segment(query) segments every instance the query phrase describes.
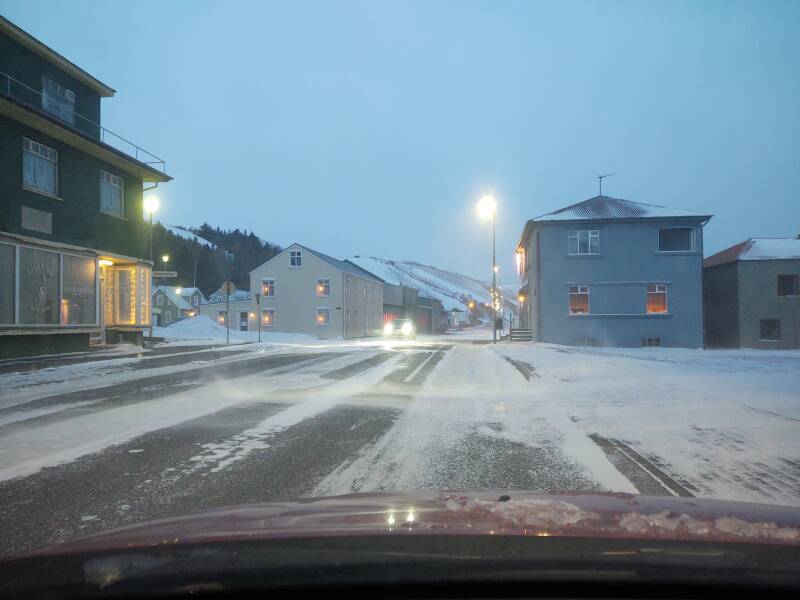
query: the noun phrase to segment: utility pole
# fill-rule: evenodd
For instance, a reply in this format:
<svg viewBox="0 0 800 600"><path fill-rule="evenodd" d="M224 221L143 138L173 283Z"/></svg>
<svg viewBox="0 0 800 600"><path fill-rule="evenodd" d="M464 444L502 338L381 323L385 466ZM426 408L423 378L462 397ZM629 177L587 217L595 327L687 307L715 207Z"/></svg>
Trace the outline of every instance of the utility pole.
<svg viewBox="0 0 800 600"><path fill-rule="evenodd" d="M193 287L197 288L196 287L196 283L197 267L197 260L195 257L194 262L194 268L193 283Z"/></svg>
<svg viewBox="0 0 800 600"><path fill-rule="evenodd" d="M497 291L496 280L497 276L496 257L496 211L493 211L492 216L493 233L492 242L493 247L492 256L492 282L493 296L492 300L493 314L493 343L496 344L497 340Z"/></svg>

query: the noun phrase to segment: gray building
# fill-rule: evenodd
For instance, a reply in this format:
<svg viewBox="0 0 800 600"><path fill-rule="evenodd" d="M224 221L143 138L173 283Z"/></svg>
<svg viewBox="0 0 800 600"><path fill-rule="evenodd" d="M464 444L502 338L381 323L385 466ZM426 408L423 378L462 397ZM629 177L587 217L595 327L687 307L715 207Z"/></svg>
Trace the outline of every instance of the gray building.
<svg viewBox="0 0 800 600"><path fill-rule="evenodd" d="M418 299L418 289L409 286L397 285L384 281L383 284L383 303L384 323L389 322L395 319L412 319L416 323Z"/></svg>
<svg viewBox="0 0 800 600"><path fill-rule="evenodd" d="M442 334L446 332L447 324L447 314L439 300L425 296L418 296L417 302L415 322L416 328L418 333L438 334Z"/></svg>
<svg viewBox="0 0 800 600"><path fill-rule="evenodd" d="M522 284L519 292L523 302L519 326L530 330L534 341L572 345L701 347L703 342L702 283L703 227L712 216L683 210L602 196L597 196L533 219L526 223L517 247L518 271Z"/></svg>
<svg viewBox="0 0 800 600"><path fill-rule="evenodd" d="M744 241L709 257L704 262L704 298L706 345L714 347L743 347L773 349L800 348L800 239L784 238L756 238Z"/></svg>

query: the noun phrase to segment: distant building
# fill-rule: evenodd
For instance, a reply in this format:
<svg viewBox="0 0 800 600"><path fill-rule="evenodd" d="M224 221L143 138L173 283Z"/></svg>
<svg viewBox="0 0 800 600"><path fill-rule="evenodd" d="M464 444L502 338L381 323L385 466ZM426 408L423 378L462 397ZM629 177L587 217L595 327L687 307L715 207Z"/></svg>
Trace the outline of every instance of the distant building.
<svg viewBox="0 0 800 600"><path fill-rule="evenodd" d="M701 347L703 343L702 281L703 228L712 215L602 196L598 196L527 221L517 246L518 270L522 283L519 293L523 300L519 326L530 329L534 341L572 345Z"/></svg>
<svg viewBox="0 0 800 600"><path fill-rule="evenodd" d="M418 333L439 334L445 334L447 327L447 313L444 309L442 304L439 300L425 296L418 296L417 301L415 325Z"/></svg>
<svg viewBox="0 0 800 600"><path fill-rule="evenodd" d="M164 327L184 318L196 316L199 312L199 308L204 299L201 291L197 288L185 288L174 286L157 286L153 294L152 304L155 324L159 326Z"/></svg>
<svg viewBox="0 0 800 600"><path fill-rule="evenodd" d="M418 304L419 298L417 289L409 286L397 285L383 281L383 323L388 323L396 319L411 319L415 321L415 325L419 325L416 321Z"/></svg>
<svg viewBox="0 0 800 600"><path fill-rule="evenodd" d="M377 335L382 331L383 317L383 286L381 280L352 262L334 258L299 244L293 244L250 272L251 289L260 295L257 301L254 292L244 299L230 302L231 329L256 331L260 325L262 330L315 335L319 338L353 338ZM201 313L212 317L220 324L225 324L225 296L219 291L210 296L211 302L200 306ZM222 302L214 302L219 297Z"/></svg>
<svg viewBox="0 0 800 600"><path fill-rule="evenodd" d="M231 293L229 299L220 287L214 292L208 296L207 303L223 303L227 301L245 301L249 300L250 296L249 290L240 289L236 289Z"/></svg>
<svg viewBox="0 0 800 600"><path fill-rule="evenodd" d="M100 126L101 99L114 96L114 90L9 21L0 16L0 232L0 357L87 349L90 340L114 342L122 338L141 343L144 329L150 324L151 263L146 260L147 229L143 214L143 186L171 180L164 172L164 162Z"/></svg>
<svg viewBox="0 0 800 600"><path fill-rule="evenodd" d="M751 238L707 258L704 262L704 298L706 345L714 347L743 347L773 349L800 348L800 238Z"/></svg>

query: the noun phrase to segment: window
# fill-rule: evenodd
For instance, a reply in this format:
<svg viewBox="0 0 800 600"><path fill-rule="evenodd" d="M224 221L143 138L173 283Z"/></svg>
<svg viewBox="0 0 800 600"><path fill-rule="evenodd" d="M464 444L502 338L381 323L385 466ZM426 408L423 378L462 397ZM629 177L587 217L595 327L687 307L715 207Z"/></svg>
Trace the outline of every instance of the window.
<svg viewBox="0 0 800 600"><path fill-rule="evenodd" d="M661 347L661 337L648 337L641 339L641 347Z"/></svg>
<svg viewBox="0 0 800 600"><path fill-rule="evenodd" d="M0 244L0 281L5 282L0 288L0 323L9 324L14 323L15 317L15 287L13 283L15 280L15 247L7 244Z"/></svg>
<svg viewBox="0 0 800 600"><path fill-rule="evenodd" d="M663 228L659 230L659 252L690 252L694 250L694 230L691 228Z"/></svg>
<svg viewBox="0 0 800 600"><path fill-rule="evenodd" d="M58 195L58 151L27 138L23 138L23 186L54 195Z"/></svg>
<svg viewBox="0 0 800 600"><path fill-rule="evenodd" d="M646 312L649 314L654 314L667 313L667 285L648 285L646 295Z"/></svg>
<svg viewBox="0 0 800 600"><path fill-rule="evenodd" d="M267 297L275 297L275 279L262 279L262 296Z"/></svg>
<svg viewBox="0 0 800 600"><path fill-rule="evenodd" d="M199 304L199 296L196 294L191 296L191 303L193 307L197 307Z"/></svg>
<svg viewBox="0 0 800 600"><path fill-rule="evenodd" d="M262 309L262 322L263 326L267 326L267 327L275 325L275 309Z"/></svg>
<svg viewBox="0 0 800 600"><path fill-rule="evenodd" d="M760 339L763 341L777 341L781 340L781 324L779 319L762 319L760 322Z"/></svg>
<svg viewBox="0 0 800 600"><path fill-rule="evenodd" d="M157 306L163 306L164 302L164 297L162 294L158 294L157 296L156 303Z"/></svg>
<svg viewBox="0 0 800 600"><path fill-rule="evenodd" d="M363 291L363 300L366 301L367 301L367 288L368 287L364 286Z"/></svg>
<svg viewBox="0 0 800 600"><path fill-rule="evenodd" d="M62 260L63 273L62 277L61 320L62 324L94 324L96 320L96 263L95 259L73 256L64 254Z"/></svg>
<svg viewBox="0 0 800 600"><path fill-rule="evenodd" d="M302 255L300 251L290 251L290 267L300 267L302 264Z"/></svg>
<svg viewBox="0 0 800 600"><path fill-rule="evenodd" d="M778 275L778 296L796 296L800 295L800 275Z"/></svg>
<svg viewBox="0 0 800 600"><path fill-rule="evenodd" d="M331 321L331 312L330 308L317 308L316 313L316 324L319 326L329 326Z"/></svg>
<svg viewBox="0 0 800 600"><path fill-rule="evenodd" d="M330 297L331 280L329 279L316 279L316 297Z"/></svg>
<svg viewBox="0 0 800 600"><path fill-rule="evenodd" d="M226 311L218 311L217 314L217 320L220 325L225 325L225 321Z"/></svg>
<svg viewBox="0 0 800 600"><path fill-rule="evenodd" d="M588 286L569 287L569 310L570 314L588 314L589 310L589 290Z"/></svg>
<svg viewBox="0 0 800 600"><path fill-rule="evenodd" d="M353 327L357 328L359 325L359 312L358 310L354 310L352 311L353 319Z"/></svg>
<svg viewBox="0 0 800 600"><path fill-rule="evenodd" d="M580 338L576 340L576 345L579 346L588 346L593 347L597 346L596 339L594 338Z"/></svg>
<svg viewBox="0 0 800 600"><path fill-rule="evenodd" d="M74 125L75 95L73 91L66 88L60 84L43 76L43 83L42 108L49 113L55 116L64 122Z"/></svg>
<svg viewBox="0 0 800 600"><path fill-rule="evenodd" d="M124 183L123 178L101 170L100 173L100 211L119 216L123 216L124 212Z"/></svg>
<svg viewBox="0 0 800 600"><path fill-rule="evenodd" d="M20 248L19 267L19 301L20 323L25 324L59 324L60 272L60 262L58 253L50 252L28 248Z"/></svg>
<svg viewBox="0 0 800 600"><path fill-rule="evenodd" d="M570 231L568 235L568 252L572 255L599 254L599 230L581 230L579 231Z"/></svg>
<svg viewBox="0 0 800 600"><path fill-rule="evenodd" d="M168 322L172 320L172 315L171 311L165 311L165 321Z"/></svg>

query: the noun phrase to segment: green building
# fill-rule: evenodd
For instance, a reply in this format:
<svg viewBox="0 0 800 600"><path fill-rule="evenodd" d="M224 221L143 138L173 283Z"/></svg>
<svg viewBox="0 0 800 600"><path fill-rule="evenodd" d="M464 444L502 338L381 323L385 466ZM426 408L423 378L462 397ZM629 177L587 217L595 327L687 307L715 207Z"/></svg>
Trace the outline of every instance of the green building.
<svg viewBox="0 0 800 600"><path fill-rule="evenodd" d="M112 343L125 338L139 343L151 320L150 293L152 265L149 261L149 232L143 209L143 192L169 180L164 161L101 126L101 99L114 96L115 91L9 21L0 16L0 356L86 350L91 340Z"/></svg>

